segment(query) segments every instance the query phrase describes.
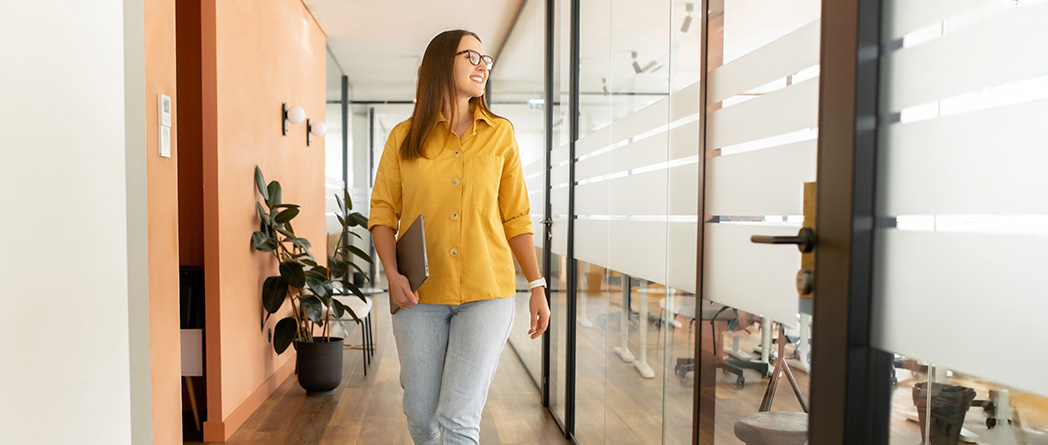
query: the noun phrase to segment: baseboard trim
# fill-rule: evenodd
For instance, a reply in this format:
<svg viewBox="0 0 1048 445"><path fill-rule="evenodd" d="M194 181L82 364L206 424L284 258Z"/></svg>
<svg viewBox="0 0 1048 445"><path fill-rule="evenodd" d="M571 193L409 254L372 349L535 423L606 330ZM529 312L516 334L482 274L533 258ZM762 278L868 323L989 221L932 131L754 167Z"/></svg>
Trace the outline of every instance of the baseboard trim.
<svg viewBox="0 0 1048 445"><path fill-rule="evenodd" d="M273 374L226 418L221 421L204 421L203 426L204 442L226 442L261 405L294 371L296 360L293 356Z"/></svg>

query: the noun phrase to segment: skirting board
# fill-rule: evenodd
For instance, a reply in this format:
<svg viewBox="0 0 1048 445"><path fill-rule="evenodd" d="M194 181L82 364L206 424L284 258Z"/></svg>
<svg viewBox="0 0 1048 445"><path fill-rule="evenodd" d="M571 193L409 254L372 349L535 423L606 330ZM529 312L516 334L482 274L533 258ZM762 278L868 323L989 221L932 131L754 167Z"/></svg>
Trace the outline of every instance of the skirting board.
<svg viewBox="0 0 1048 445"><path fill-rule="evenodd" d="M226 442L275 390L291 375L295 368L296 360L293 356L245 400L225 419L221 421L204 421L203 426L203 442Z"/></svg>

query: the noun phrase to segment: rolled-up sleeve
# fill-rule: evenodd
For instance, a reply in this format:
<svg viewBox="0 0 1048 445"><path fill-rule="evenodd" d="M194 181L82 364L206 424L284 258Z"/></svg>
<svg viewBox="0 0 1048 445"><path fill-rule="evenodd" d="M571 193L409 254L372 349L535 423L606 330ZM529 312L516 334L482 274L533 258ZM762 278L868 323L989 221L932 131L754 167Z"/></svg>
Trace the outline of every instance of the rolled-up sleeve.
<svg viewBox="0 0 1048 445"><path fill-rule="evenodd" d="M382 154L376 176L370 204L370 211L368 221L368 231L372 230L375 226L379 225L391 228L395 233L398 229L403 206L402 186L400 171L399 152L399 139L394 136L395 132L391 132Z"/></svg>
<svg viewBox="0 0 1048 445"><path fill-rule="evenodd" d="M534 234L530 213L530 205L522 168L519 156L519 148L513 135L511 134L512 147L508 155L504 157L503 169L499 187L498 201L504 229L507 240L522 234Z"/></svg>

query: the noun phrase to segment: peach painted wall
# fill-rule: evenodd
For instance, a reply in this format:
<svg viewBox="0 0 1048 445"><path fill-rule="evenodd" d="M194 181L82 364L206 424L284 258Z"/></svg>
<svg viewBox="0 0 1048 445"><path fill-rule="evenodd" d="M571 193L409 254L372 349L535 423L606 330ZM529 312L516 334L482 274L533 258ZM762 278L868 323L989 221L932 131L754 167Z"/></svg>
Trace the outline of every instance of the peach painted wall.
<svg viewBox="0 0 1048 445"><path fill-rule="evenodd" d="M282 182L284 201L302 205L302 212L294 221L295 231L323 248L325 236L324 139L319 137L307 148L305 124L291 125L287 136L281 136L281 102L303 107L310 119L325 120L325 35L300 0L204 0L202 4L203 168L204 256L205 262L208 410L205 441L226 440L292 370L294 354L292 349L277 357L261 327L262 313L260 295L263 278L277 273L277 265L270 255L253 251L248 240L260 223L255 211L253 168L258 164L268 179ZM272 317L266 328L272 328L280 317Z"/></svg>
<svg viewBox="0 0 1048 445"><path fill-rule="evenodd" d="M176 120L172 109L171 158L158 157L158 117L157 94L171 96L173 108L177 108L175 54L175 17L174 0L146 0L144 5L145 15L145 59L147 186L148 199L150 356L151 366L153 444L181 444L181 385L180 373L178 212L177 201L178 192Z"/></svg>

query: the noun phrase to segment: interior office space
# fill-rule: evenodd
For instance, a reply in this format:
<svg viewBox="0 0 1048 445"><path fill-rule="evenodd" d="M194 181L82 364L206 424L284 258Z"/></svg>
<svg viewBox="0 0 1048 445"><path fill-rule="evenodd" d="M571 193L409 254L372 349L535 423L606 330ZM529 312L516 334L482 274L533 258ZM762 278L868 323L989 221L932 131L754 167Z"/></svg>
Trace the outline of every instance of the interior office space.
<svg viewBox="0 0 1048 445"><path fill-rule="evenodd" d="M259 295L275 264L249 246L258 224L254 166L283 185L283 200L302 206L294 230L320 248L341 230L334 195L348 189L353 208L366 214L371 182L390 128L410 115L417 60L430 36L446 28L465 27L478 32L496 60L487 91L492 110L514 123L531 204L537 252L549 287L552 325L541 341L528 341L524 317L513 330L500 372L513 372L514 386L497 394L549 418L550 426L492 423L486 442L675 443L772 443L1048 443L1048 397L1038 345L1043 344L1048 240L1043 119L1048 111L1048 58L1043 57L1048 1L757 0L517 0L476 5L453 1L394 4L331 0L227 1L105 0L5 2L0 6L2 146L0 173L9 203L1 226L6 234L0 328L13 349L0 374L0 443L178 443L196 434L195 411L204 442L263 443L276 397L301 397L334 419L359 405L307 396L295 381L295 351L275 354L268 334L279 317L265 318ZM360 384L397 392L381 269L365 267L375 323L350 326L347 343L378 341L373 357L347 348L342 394ZM296 427L315 428L301 443L320 443L352 428L327 421ZM186 319L181 288L203 291L196 318ZM193 350L181 334L189 322L200 334ZM403 441L391 424L374 423L371 429ZM196 266L203 286L181 280ZM527 293L518 293L518 317L527 313ZM305 416L304 403L277 416ZM187 350L198 368L186 375ZM343 441L369 442L361 433Z"/></svg>

